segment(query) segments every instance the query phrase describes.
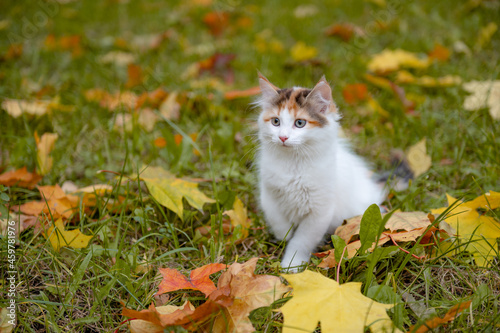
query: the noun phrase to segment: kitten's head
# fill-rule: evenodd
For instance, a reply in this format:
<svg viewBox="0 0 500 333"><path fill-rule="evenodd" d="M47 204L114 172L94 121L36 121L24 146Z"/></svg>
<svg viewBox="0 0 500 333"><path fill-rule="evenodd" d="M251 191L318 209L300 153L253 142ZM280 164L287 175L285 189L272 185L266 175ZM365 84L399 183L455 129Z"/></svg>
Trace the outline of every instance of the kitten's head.
<svg viewBox="0 0 500 333"><path fill-rule="evenodd" d="M333 102L331 88L323 76L313 89L309 89L298 87L280 89L275 86L259 73L259 82L261 90L261 96L258 102L262 110L259 119L259 138L262 144L276 145L285 149L307 147L314 143L332 139L336 136L339 117L335 103Z"/></svg>

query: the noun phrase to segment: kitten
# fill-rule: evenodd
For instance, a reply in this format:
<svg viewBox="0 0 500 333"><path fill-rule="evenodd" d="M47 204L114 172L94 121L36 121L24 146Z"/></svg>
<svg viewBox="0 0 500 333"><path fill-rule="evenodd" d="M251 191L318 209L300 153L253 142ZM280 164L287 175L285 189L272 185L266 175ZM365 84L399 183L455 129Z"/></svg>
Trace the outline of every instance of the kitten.
<svg viewBox="0 0 500 333"><path fill-rule="evenodd" d="M350 150L345 140L338 137L340 115L332 97L331 88L323 76L313 89L296 87L280 90L259 73L261 95L257 103L262 109L258 120L258 135L260 146L258 157L260 204L265 216L266 222L276 237L281 240L286 239L287 243L281 264L283 268L292 271L297 271L303 263L308 263L311 254L323 239L326 233L332 233L345 219L361 214L373 203L380 204L385 198L384 188L371 179L371 174L364 161Z"/></svg>

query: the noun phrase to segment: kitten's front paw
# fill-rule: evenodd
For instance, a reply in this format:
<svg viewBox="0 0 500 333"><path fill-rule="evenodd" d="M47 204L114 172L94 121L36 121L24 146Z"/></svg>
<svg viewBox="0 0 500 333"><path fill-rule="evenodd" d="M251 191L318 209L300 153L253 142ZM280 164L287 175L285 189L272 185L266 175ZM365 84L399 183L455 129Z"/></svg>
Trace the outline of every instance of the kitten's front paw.
<svg viewBox="0 0 500 333"><path fill-rule="evenodd" d="M285 273L297 273L303 271L308 263L309 259L309 257L300 257L300 258L296 256L290 259L285 256L282 261L281 263L282 271Z"/></svg>

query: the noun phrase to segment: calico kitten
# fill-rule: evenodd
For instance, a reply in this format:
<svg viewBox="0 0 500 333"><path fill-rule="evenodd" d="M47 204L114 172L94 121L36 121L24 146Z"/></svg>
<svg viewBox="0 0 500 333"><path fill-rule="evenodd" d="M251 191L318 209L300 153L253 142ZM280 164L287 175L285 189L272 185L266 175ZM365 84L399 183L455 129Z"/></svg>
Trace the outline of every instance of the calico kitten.
<svg viewBox="0 0 500 333"><path fill-rule="evenodd" d="M363 160L351 151L344 139L338 137L340 115L332 97L331 88L323 76L313 89L295 87L280 90L259 73L261 95L257 103L262 108L258 121L258 136L260 144L258 159L260 202L267 224L276 237L281 240L286 239L287 243L281 264L283 268L292 271L297 271L303 263L308 263L311 254L322 240L326 233L332 233L345 219L361 214L373 203L379 204L386 198L383 188L371 179L370 172Z"/></svg>

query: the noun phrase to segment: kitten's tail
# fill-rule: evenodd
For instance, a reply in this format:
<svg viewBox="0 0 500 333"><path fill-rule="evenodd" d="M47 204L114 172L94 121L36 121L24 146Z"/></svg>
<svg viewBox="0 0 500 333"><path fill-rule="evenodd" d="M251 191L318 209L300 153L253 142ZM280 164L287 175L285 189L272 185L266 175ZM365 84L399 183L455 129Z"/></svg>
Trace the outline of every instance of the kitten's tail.
<svg viewBox="0 0 500 333"><path fill-rule="evenodd" d="M393 166L391 171L388 171L378 175L377 182L382 185L385 185L387 188L396 190L397 191L402 191L408 188L410 180L414 179L414 174L409 165L402 151L393 150L391 160L391 163Z"/></svg>

